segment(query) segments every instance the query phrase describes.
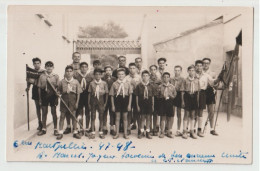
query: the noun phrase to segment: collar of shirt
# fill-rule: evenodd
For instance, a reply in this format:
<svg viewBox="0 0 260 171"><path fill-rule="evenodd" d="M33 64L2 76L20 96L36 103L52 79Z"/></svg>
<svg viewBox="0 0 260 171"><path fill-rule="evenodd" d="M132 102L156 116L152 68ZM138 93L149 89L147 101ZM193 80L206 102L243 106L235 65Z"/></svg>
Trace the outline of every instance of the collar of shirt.
<svg viewBox="0 0 260 171"><path fill-rule="evenodd" d="M83 78L86 78L87 74L87 73L84 74L79 71L78 70L78 74Z"/></svg>

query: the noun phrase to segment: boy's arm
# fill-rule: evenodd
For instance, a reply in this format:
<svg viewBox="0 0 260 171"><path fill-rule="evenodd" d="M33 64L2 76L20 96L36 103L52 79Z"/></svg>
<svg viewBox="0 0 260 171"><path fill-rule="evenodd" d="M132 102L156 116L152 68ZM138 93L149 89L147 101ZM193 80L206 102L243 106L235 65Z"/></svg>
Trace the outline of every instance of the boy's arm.
<svg viewBox="0 0 260 171"><path fill-rule="evenodd" d="M138 99L138 95L136 95L136 104L138 112L140 112L140 108Z"/></svg>
<svg viewBox="0 0 260 171"><path fill-rule="evenodd" d="M129 112L131 109L132 98L132 94L130 94L129 97L128 110Z"/></svg>
<svg viewBox="0 0 260 171"><path fill-rule="evenodd" d="M106 93L105 96L105 101L104 106L106 107L108 99L108 93Z"/></svg>
<svg viewBox="0 0 260 171"><path fill-rule="evenodd" d="M109 93L108 89L108 85L105 81L105 102L104 106L106 106L108 99L108 93Z"/></svg>
<svg viewBox="0 0 260 171"><path fill-rule="evenodd" d="M114 96L111 96L111 103L112 111L115 112L114 100Z"/></svg>
<svg viewBox="0 0 260 171"><path fill-rule="evenodd" d="M39 102L40 107L42 102L41 99L41 89L42 88L38 87L39 100Z"/></svg>
<svg viewBox="0 0 260 171"><path fill-rule="evenodd" d="M90 99L91 93L89 93L88 96L88 104L89 110L91 110Z"/></svg>
<svg viewBox="0 0 260 171"><path fill-rule="evenodd" d="M27 84L27 89L26 87L25 91L29 91L31 85L28 81Z"/></svg>

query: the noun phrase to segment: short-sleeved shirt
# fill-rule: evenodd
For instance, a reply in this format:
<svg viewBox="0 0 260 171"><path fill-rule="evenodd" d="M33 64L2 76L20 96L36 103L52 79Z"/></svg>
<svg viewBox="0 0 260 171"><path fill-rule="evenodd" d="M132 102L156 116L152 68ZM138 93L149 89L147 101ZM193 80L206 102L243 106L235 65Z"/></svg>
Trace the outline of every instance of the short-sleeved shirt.
<svg viewBox="0 0 260 171"><path fill-rule="evenodd" d="M46 89L47 82L47 78L48 78L50 82L54 87L55 88L57 88L59 84L59 76L56 74L53 73L49 74L51 75L47 74L47 72L45 72L39 77L38 84L37 86L42 89ZM48 85L47 88L49 90L51 89Z"/></svg>
<svg viewBox="0 0 260 171"><path fill-rule="evenodd" d="M126 67L117 67L120 68L124 68L126 72L126 76L127 75L130 73L128 68ZM113 77L117 78L117 69L115 69L112 74Z"/></svg>
<svg viewBox="0 0 260 171"><path fill-rule="evenodd" d="M139 83L136 87L135 92L134 90L136 97L137 95L139 99L143 100L144 98L145 85L142 84L144 83ZM153 83L149 83L147 86L148 92L148 96L149 98L154 96L154 86L151 84Z"/></svg>
<svg viewBox="0 0 260 171"><path fill-rule="evenodd" d="M82 92L87 92L88 90L88 86L89 88L90 83L93 79L87 74L84 75L80 72L76 72L73 77L77 80L78 80L79 84L82 85L81 83L82 83L83 78L85 78L86 82L86 86L84 91ZM82 89L84 88L82 87L81 87Z"/></svg>
<svg viewBox="0 0 260 171"><path fill-rule="evenodd" d="M109 95L113 96L117 95L118 89L119 91L120 83L117 81L115 81L112 85L112 86L110 90ZM132 87L129 82L126 81L122 84L124 84L124 88L125 96L128 96L132 94L133 92ZM121 90L119 94L119 95L123 95L123 91Z"/></svg>
<svg viewBox="0 0 260 171"><path fill-rule="evenodd" d="M59 84L58 89L58 91L62 94L72 93L76 94L80 94L82 91L81 87L78 81L79 80L74 79L70 82L69 82L64 79L62 79ZM70 89L69 93L68 90L68 89Z"/></svg>
<svg viewBox="0 0 260 171"><path fill-rule="evenodd" d="M186 80L185 78L181 88L181 91L183 91L191 93L192 88L191 87L193 81L194 84L194 92L196 92L200 90L199 85L199 80L196 78L192 79L194 80L189 79L189 77L186 78Z"/></svg>
<svg viewBox="0 0 260 171"><path fill-rule="evenodd" d="M108 86L106 82L102 80L100 80L99 87L99 95L101 96L107 93L108 93ZM90 84L88 91L92 95L94 96L95 94L96 89L97 85L97 84L94 79Z"/></svg>
<svg viewBox="0 0 260 171"><path fill-rule="evenodd" d="M168 91L170 99L171 98L175 98L177 93L175 88L174 85L170 84L168 86ZM158 90L158 94L159 98L164 98L164 93L166 86L163 85L165 84L161 84L160 86L159 84Z"/></svg>
<svg viewBox="0 0 260 171"><path fill-rule="evenodd" d="M116 81L116 78L112 76L108 76L106 75L101 79L106 82L108 86L108 87L109 92L111 88L113 83Z"/></svg>
<svg viewBox="0 0 260 171"><path fill-rule="evenodd" d="M126 81L128 81L131 85L133 90L135 90L136 86L141 82L141 76L136 73L137 74L133 75L130 74L125 77Z"/></svg>
<svg viewBox="0 0 260 171"><path fill-rule="evenodd" d="M181 88L185 79L182 77L176 77L172 78L170 82L171 82L171 85L172 83L175 87L176 91L181 91Z"/></svg>
<svg viewBox="0 0 260 171"><path fill-rule="evenodd" d="M214 79L210 76L207 74L203 72L200 74L196 74L196 78L200 80L199 81L200 90L206 90L208 86L208 85L213 86L214 86Z"/></svg>

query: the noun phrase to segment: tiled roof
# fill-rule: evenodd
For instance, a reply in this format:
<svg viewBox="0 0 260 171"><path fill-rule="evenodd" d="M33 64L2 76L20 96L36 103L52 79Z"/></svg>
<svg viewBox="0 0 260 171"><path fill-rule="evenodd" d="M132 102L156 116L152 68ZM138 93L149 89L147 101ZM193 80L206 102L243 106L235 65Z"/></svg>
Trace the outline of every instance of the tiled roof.
<svg viewBox="0 0 260 171"><path fill-rule="evenodd" d="M116 39L111 39L105 38L107 39L84 39L75 41L76 45L76 47L82 49L80 48L87 49L104 49L108 50L119 49L139 49L141 48L141 44L139 41L135 40Z"/></svg>

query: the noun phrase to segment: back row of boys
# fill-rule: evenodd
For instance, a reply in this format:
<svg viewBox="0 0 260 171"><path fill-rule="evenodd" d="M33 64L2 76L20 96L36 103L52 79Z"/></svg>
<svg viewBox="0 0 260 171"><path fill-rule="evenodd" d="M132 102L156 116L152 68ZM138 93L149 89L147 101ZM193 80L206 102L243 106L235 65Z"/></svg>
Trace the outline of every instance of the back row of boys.
<svg viewBox="0 0 260 171"><path fill-rule="evenodd" d="M88 136L91 140L95 138L95 125L96 113L98 110L99 116L99 137L103 139L108 132L107 125L107 115L109 112L110 120L110 133L116 140L119 136L120 125L123 125L124 138L128 139L132 129L138 128L138 138L146 137L150 139L154 136L164 137L165 135L170 138L174 137L172 130L175 112L177 109L177 129L176 136L181 136L186 139L190 136L195 139L204 136L202 131L203 111L207 106L210 125L212 135L218 135L214 129L213 131L215 95L215 89L221 79L221 74L216 78L214 73L209 70L211 59L207 58L195 61L195 66L191 65L187 68L188 78L181 77L182 67L178 65L174 67L175 77L171 78L170 73L165 71L166 59L162 58L158 59L158 67L152 64L149 68L149 71L142 68L142 58L136 58L134 63L130 63L128 69L125 65L127 59L123 56L118 57L119 63L118 69L113 70L112 66L108 65L102 70L100 61L96 59L93 63L94 70L88 73L88 63L84 62L80 62L80 53L74 52L72 56L73 64L69 65L65 68L65 74L63 79L59 82L59 76L53 73L54 66L53 62L49 61L45 63L45 70L33 86L32 91L32 98L35 102L39 124L38 129L38 136L46 134L46 123L48 111L48 106L50 106L54 125L54 134L58 139L62 139L63 135L71 133L71 119L73 128L73 137L79 139L84 135ZM66 102L60 104L60 112L59 131L57 127L58 122L57 120L56 107L58 104L58 95ZM41 65L41 60L38 58L33 58L33 65L38 72L42 72ZM86 130L81 125L79 131L77 128L77 121L83 126L83 113L85 107L85 118ZM183 132L180 131L182 122L181 109L185 109L183 121ZM47 78L58 92L58 93L51 91L51 87L47 82ZM63 128L65 117L67 122L67 127L63 132ZM72 111L73 118L64 104ZM196 121L198 123L197 136L196 133ZM26 91L29 91L30 86L29 82ZM190 125L190 131L188 131L188 125Z"/></svg>

